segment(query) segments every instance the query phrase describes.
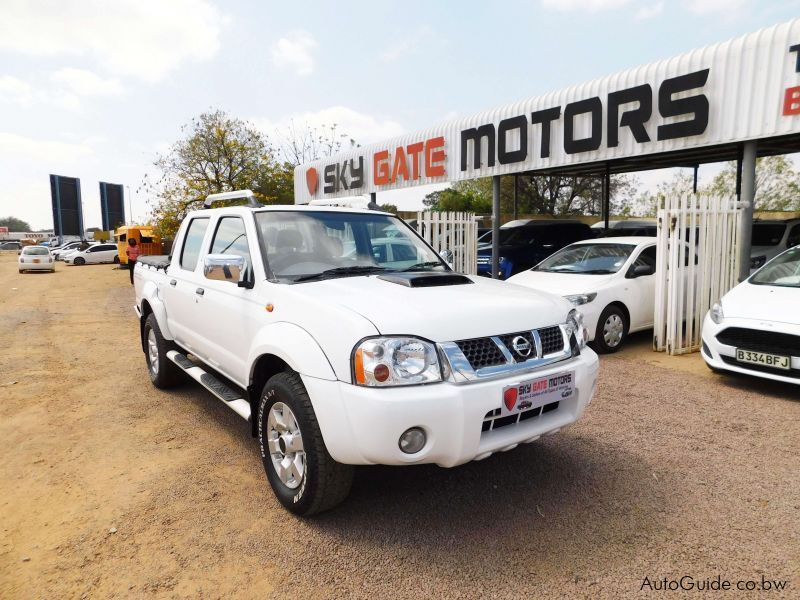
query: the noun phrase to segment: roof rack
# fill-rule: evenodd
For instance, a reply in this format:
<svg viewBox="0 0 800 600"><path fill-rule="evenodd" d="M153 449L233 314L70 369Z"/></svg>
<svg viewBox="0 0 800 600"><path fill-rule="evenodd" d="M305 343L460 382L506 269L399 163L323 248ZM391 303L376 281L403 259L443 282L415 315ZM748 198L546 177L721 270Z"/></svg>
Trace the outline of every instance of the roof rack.
<svg viewBox="0 0 800 600"><path fill-rule="evenodd" d="M246 199L249 206L255 208L263 207L263 205L257 201L253 192L248 189L243 190L237 190L226 192L211 194L207 196L204 202L204 208L211 208L212 203L216 201Z"/></svg>

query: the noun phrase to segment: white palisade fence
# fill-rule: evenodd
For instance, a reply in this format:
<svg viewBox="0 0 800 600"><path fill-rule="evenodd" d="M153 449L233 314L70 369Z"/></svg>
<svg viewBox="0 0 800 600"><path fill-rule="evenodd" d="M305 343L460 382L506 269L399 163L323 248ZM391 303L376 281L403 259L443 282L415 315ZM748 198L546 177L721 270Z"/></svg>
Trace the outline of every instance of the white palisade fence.
<svg viewBox="0 0 800 600"><path fill-rule="evenodd" d="M417 229L420 234L436 251L441 253L447 251L452 252L452 261L448 260L455 271L466 274L477 274L477 236L478 226L474 213L458 212L432 212L419 212L417 218Z"/></svg>
<svg viewBox="0 0 800 600"><path fill-rule="evenodd" d="M657 216L657 256L654 324L654 350L676 355L696 351L700 348L702 322L709 308L737 283L738 271L738 230L741 214L736 198L687 194L660 198Z"/></svg>

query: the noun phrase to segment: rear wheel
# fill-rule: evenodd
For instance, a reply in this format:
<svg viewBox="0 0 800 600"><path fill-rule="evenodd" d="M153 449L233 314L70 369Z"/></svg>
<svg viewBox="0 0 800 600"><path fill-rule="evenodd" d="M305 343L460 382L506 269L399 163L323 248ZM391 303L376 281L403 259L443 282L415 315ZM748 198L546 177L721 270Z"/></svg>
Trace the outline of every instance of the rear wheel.
<svg viewBox="0 0 800 600"><path fill-rule="evenodd" d="M118 255L116 255L115 257L114 255L113 262L114 264L118 264L120 263L120 259Z"/></svg>
<svg viewBox="0 0 800 600"><path fill-rule="evenodd" d="M628 324L624 313L621 308L615 305L610 305L604 309L598 321L594 339L594 345L599 353L612 353L619 350L627 336L628 330Z"/></svg>
<svg viewBox="0 0 800 600"><path fill-rule="evenodd" d="M152 312L146 319L142 334L144 343L146 361L151 381L155 387L162 389L172 387L181 382L182 378L182 372L167 356L168 351L175 349L175 345L163 338L155 316Z"/></svg>
<svg viewBox="0 0 800 600"><path fill-rule="evenodd" d="M84 265L86 262L84 258L82 257L76 257L73 262L74 265L79 266Z"/></svg>
<svg viewBox="0 0 800 600"><path fill-rule="evenodd" d="M307 516L330 509L344 500L349 493L353 476L353 466L335 462L327 450L310 399L299 375L293 372L284 372L271 377L263 389L258 411L258 435L263 464L269 481L276 496L284 507L295 514Z"/></svg>

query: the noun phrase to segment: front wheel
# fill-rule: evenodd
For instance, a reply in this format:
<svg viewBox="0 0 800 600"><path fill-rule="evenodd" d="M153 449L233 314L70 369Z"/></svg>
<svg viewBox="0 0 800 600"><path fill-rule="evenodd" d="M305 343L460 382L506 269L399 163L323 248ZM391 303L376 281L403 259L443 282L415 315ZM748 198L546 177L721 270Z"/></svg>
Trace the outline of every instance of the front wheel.
<svg viewBox="0 0 800 600"><path fill-rule="evenodd" d="M299 375L293 372L284 372L271 377L263 389L258 411L258 435L263 464L270 484L277 498L286 509L298 515L309 516L332 508L344 500L349 493L353 476L353 466L336 463L327 451L309 396Z"/></svg>
<svg viewBox="0 0 800 600"><path fill-rule="evenodd" d="M612 353L619 350L627 336L628 330L628 324L624 313L621 308L615 305L609 305L604 310L599 317L594 339L594 345L599 353Z"/></svg>

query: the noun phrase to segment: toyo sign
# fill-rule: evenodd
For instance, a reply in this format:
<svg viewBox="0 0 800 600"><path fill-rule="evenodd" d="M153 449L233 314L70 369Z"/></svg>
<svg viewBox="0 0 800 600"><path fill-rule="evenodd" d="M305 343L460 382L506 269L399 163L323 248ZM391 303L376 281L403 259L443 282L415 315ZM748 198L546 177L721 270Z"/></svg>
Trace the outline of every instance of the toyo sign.
<svg viewBox="0 0 800 600"><path fill-rule="evenodd" d="M556 92L512 104L381 143L373 144L295 168L295 202L304 204L314 199L330 198L511 173L542 170L768 138L800 134L800 18L740 38Z"/></svg>

